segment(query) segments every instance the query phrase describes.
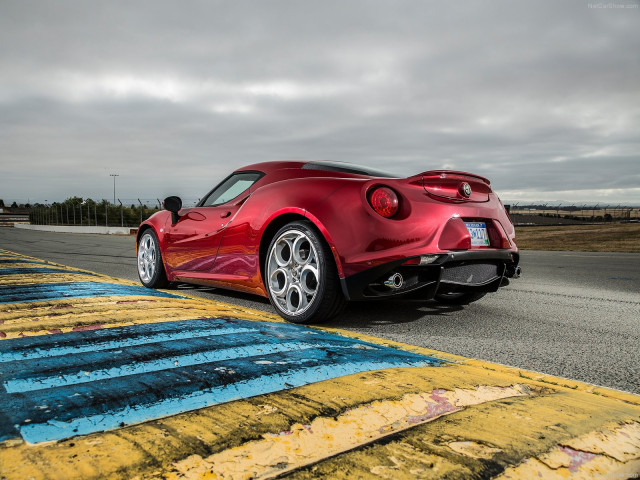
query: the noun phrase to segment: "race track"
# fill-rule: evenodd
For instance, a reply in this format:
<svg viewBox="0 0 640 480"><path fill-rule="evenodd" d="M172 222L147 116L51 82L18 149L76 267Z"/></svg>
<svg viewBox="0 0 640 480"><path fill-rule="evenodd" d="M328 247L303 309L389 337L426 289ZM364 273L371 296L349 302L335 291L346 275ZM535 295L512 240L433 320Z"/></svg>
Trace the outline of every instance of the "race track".
<svg viewBox="0 0 640 480"><path fill-rule="evenodd" d="M638 357L640 336L640 254L586 253L526 251L521 259L525 277L511 282L509 286L469 307L442 307L415 302L353 303L338 320L328 325L459 355L500 363L640 394L640 364ZM134 236L79 235L7 229L0 229L0 247L9 250L64 264L130 280L136 280ZM180 291L273 313L268 300L237 293L207 288L187 288Z"/></svg>

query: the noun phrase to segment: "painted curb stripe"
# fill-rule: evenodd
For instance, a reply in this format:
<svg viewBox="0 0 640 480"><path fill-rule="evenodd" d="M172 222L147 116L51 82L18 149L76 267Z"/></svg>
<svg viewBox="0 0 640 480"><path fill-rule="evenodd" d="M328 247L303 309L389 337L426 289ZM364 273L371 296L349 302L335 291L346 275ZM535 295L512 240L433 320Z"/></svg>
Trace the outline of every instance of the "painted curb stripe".
<svg viewBox="0 0 640 480"><path fill-rule="evenodd" d="M46 265L50 265L46 262L40 261L35 261L17 258L9 259L0 256L0 265L9 264L27 264Z"/></svg>
<svg viewBox="0 0 640 480"><path fill-rule="evenodd" d="M94 273L85 272L77 271L73 271L57 268L52 268L30 267L28 268L0 268L0 276L15 275L22 275L45 274L69 274L93 276L98 276Z"/></svg>
<svg viewBox="0 0 640 480"><path fill-rule="evenodd" d="M102 282L70 282L66 283L32 284L10 286L0 285L0 304L20 303L83 297L95 297L139 295L149 297L184 298L180 296L146 288L141 286L124 285Z"/></svg>
<svg viewBox="0 0 640 480"><path fill-rule="evenodd" d="M90 338L86 338L82 332L71 332L54 339L46 336L39 336L20 338L7 342L0 342L0 363L21 360L36 359L112 349L186 339L223 335L233 332L237 333L254 332L259 330L252 327L243 329L239 327L226 328L227 322L219 319L197 319L185 321L167 322L138 325L134 327L124 327L101 330L95 330Z"/></svg>
<svg viewBox="0 0 640 480"><path fill-rule="evenodd" d="M0 438L5 439L15 435L15 424L25 440L32 443L55 440L163 417L232 400L263 394L364 371L411 366L436 366L442 363L436 359L320 332L302 326L231 320L213 322L228 331L224 334L197 338L207 321L179 322L173 326L179 338L157 343L157 337L144 337L152 343L140 343L141 335L133 335L137 345L121 346L127 334L134 333L137 327L111 328L108 336L120 338L118 345L104 345L104 331L75 332L76 353L50 356L45 351L41 357L4 362L1 378L7 394L0 395L0 410L7 412L8 421L0 431ZM42 343L42 336L2 342L3 355L12 357ZM166 324L149 324L145 330L152 333L166 333ZM185 338L184 332L196 330L196 338ZM14 343L19 352L12 352ZM59 353L49 349L48 353Z"/></svg>
<svg viewBox="0 0 640 480"><path fill-rule="evenodd" d="M443 416L452 414L473 406L500 400L535 395L529 387L524 385L516 385L506 388L482 386L450 391L442 389L405 395L399 400L376 401L347 411L334 418L317 417L308 425L293 425L290 430L278 434L264 435L262 439L248 442L243 445L217 453L205 459L191 457L175 465L175 477L195 479L216 475L212 478L241 479L250 471L252 478L271 478L357 448L378 440L435 420ZM336 469L332 478L340 477L340 469ZM363 478L367 474L363 472L353 478ZM396 475L387 478L400 478Z"/></svg>
<svg viewBox="0 0 640 480"><path fill-rule="evenodd" d="M634 478L640 471L640 418L636 409L605 399L563 390L547 391L543 388L535 395L516 397L480 404L448 415L446 421L432 421L404 431L389 439L352 450L294 472L290 478L390 478L394 479L429 478L493 478L502 480L549 479ZM208 478L206 475L187 475L189 469L195 473L209 463L209 459L192 458L173 475L165 476L174 479ZM242 467L251 472L253 459L245 459ZM256 450L260 454L277 454L277 448L270 451ZM300 463L306 460L303 456L296 458L292 455L290 459ZM604 464L596 461L599 455L610 461ZM302 431L304 440L311 442L311 436ZM233 475L219 475L218 478L240 478ZM232 457L235 448L222 453ZM279 467L284 471L287 462L282 460ZM609 431L620 432L617 436Z"/></svg>
<svg viewBox="0 0 640 480"><path fill-rule="evenodd" d="M190 320L196 318L229 318L233 317L280 323L274 315L262 314L246 308L213 301L204 302L198 299L188 297L179 299L156 297L123 296L119 297L107 297L64 299L39 302L9 304L0 309L0 341L25 337L56 335L89 329L102 329L162 322ZM55 341L59 341L61 337L56 337ZM54 341L46 338L45 342Z"/></svg>
<svg viewBox="0 0 640 480"><path fill-rule="evenodd" d="M245 359L266 354L291 352L295 350L322 349L329 345L337 349L367 349L381 351L380 347L352 341L348 339L333 338L325 334L301 335L288 335L286 339L275 337L270 338L261 330L231 325L214 333L217 338L203 337L186 337L183 332L179 335L180 343L173 338L166 341L141 344L125 348L106 345L95 351L95 347L84 354L51 356L45 359L23 360L6 364L0 377L8 393L17 393L88 382L176 368L233 359Z"/></svg>

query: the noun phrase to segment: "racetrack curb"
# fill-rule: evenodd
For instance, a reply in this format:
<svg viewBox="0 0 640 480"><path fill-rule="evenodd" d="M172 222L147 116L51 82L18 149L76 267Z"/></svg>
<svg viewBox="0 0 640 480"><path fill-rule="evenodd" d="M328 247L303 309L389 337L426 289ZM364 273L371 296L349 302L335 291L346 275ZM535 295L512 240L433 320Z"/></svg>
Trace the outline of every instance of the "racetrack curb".
<svg viewBox="0 0 640 480"><path fill-rule="evenodd" d="M588 477L595 474L629 476L640 472L640 397L628 393L329 328L307 328L285 324L275 315L185 295L178 291L155 292L129 282L0 250L0 290L13 302L0 304L0 346L3 355L25 355L0 364L1 400L24 406L25 387L43 396L62 388L90 388L105 381L120 382L135 375L125 369L139 367L148 380L171 371L173 361L183 362L190 352L177 351L183 342L202 343L199 336L210 339L208 328L232 328L257 331L244 349L255 345L254 339L270 334L277 351L263 358L264 352L247 354L267 372L276 361L296 335L318 338L330 356L347 341L356 354L339 363L323 358L300 378L291 375L289 367L282 370L293 383L284 382L264 391L265 379L254 383L263 393L243 395L241 391L251 380L235 383L236 399L144 419L131 414L122 425L84 434L55 437L57 431L80 420L52 416L46 429L33 428L34 418L26 418L0 446L0 476L6 478L223 478L318 477L413 478L419 476L446 477L520 478L541 475L545 478ZM91 362L110 361L93 343L103 338L113 349L136 360L97 368L56 356L63 348L92 351ZM240 360L227 364L203 350L202 359L194 358L184 371L207 367L211 376L220 367L235 382ZM163 345L164 356L144 358L131 348L150 348L164 334L173 341ZM26 357L38 349L42 358L57 364L56 376ZM394 350L398 354L396 366L376 368L376 357L392 358ZM50 297L38 299L28 295L34 285ZM296 362L312 359L313 345ZM79 380L71 374L75 364L84 372ZM399 366L401 362L427 362L422 366ZM64 284L80 296L64 296ZM363 370L349 370L355 358ZM310 378L322 369L327 378ZM298 345L286 355L299 355ZM123 401L113 393L112 402Z"/></svg>

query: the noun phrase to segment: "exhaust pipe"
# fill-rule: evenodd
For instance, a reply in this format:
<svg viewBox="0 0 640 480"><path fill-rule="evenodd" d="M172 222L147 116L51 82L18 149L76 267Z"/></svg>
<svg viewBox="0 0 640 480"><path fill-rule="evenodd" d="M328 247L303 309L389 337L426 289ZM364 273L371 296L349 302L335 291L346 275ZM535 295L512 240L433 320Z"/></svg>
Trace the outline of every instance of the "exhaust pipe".
<svg viewBox="0 0 640 480"><path fill-rule="evenodd" d="M385 286L394 289L400 289L403 285L404 281L402 275L399 273L395 273L387 279L384 283Z"/></svg>
<svg viewBox="0 0 640 480"><path fill-rule="evenodd" d="M512 266L508 266L505 272L505 277L510 278L515 278L513 279L520 278L522 275L522 270L520 266L516 266L510 265Z"/></svg>

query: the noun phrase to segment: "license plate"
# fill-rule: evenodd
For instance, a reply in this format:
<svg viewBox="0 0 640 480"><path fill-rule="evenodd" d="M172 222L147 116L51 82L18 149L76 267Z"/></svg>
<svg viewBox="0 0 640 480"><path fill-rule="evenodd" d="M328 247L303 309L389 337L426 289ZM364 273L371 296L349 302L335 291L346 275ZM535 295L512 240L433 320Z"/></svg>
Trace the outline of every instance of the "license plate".
<svg viewBox="0 0 640 480"><path fill-rule="evenodd" d="M490 244L487 232L486 225L484 222L465 222L466 227L471 237L471 246L489 246Z"/></svg>

